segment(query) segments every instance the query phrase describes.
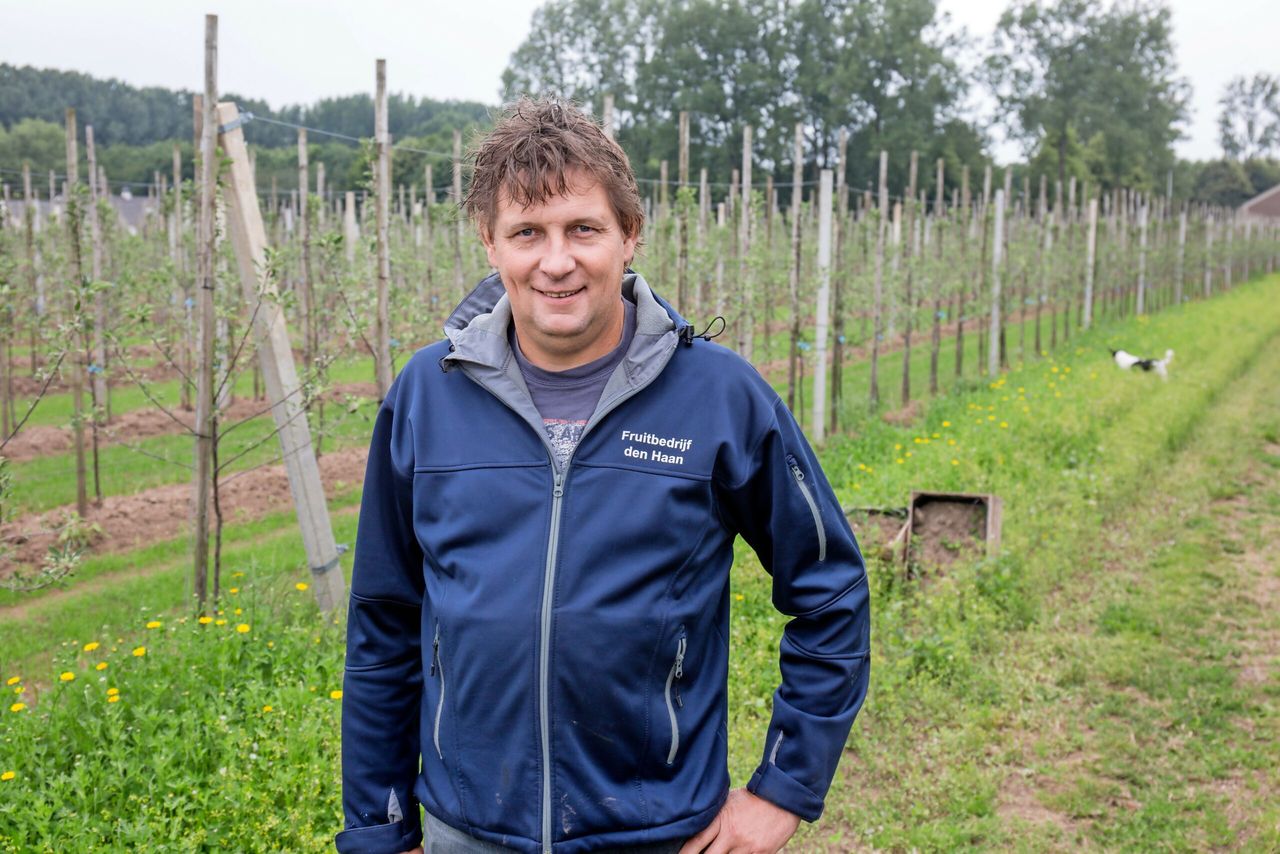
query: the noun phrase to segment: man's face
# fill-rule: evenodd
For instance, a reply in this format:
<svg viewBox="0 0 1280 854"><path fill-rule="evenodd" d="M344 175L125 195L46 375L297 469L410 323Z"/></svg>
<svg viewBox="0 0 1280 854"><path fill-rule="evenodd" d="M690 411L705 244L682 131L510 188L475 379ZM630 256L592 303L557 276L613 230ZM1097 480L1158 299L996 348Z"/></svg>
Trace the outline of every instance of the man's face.
<svg viewBox="0 0 1280 854"><path fill-rule="evenodd" d="M491 265L499 272L510 301L521 350L532 363L549 370L564 370L604 356L618 344L622 330L621 282L624 270L633 258L637 237L624 235L603 186L582 172L569 173L569 191L537 205L522 208L503 193L489 234L482 235Z"/></svg>

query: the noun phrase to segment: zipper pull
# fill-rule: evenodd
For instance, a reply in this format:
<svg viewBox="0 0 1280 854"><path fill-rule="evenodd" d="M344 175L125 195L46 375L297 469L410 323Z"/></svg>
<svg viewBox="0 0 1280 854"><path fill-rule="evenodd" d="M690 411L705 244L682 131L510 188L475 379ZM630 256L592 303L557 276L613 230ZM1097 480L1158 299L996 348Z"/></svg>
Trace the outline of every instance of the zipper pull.
<svg viewBox="0 0 1280 854"><path fill-rule="evenodd" d="M687 638L681 637L678 643L674 675L676 680L682 679L683 673L683 661L687 647ZM678 684L674 686L674 698L676 703L679 708L683 708L683 703L680 693Z"/></svg>
<svg viewBox="0 0 1280 854"><path fill-rule="evenodd" d="M554 478L553 493L553 498L561 498L563 494L563 474L559 474Z"/></svg>
<svg viewBox="0 0 1280 854"><path fill-rule="evenodd" d="M439 636L439 625L437 621L435 629L435 635L433 641L433 656L429 671L429 676L435 676L438 659L438 652L440 643Z"/></svg>
<svg viewBox="0 0 1280 854"><path fill-rule="evenodd" d="M787 461L795 479L801 481L805 480L803 471L801 470L795 457L788 454Z"/></svg>

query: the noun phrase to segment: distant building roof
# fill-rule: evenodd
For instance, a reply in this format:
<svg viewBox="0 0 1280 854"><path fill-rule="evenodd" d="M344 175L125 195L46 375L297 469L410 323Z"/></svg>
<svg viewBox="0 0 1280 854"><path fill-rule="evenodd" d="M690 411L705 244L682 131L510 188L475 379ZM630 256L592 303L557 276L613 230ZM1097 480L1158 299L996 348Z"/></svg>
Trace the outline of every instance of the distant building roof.
<svg viewBox="0 0 1280 854"><path fill-rule="evenodd" d="M1241 214L1248 216L1272 218L1280 218L1280 184L1277 185L1263 192L1242 204L1239 210Z"/></svg>
<svg viewBox="0 0 1280 854"><path fill-rule="evenodd" d="M137 233L146 217L154 214L157 208L157 200L144 197L125 197L114 195L109 200L115 209L122 225L131 232ZM62 206L61 199L51 202L37 199L35 203L38 209L38 214L42 221L47 223L54 214L60 215ZM14 223L22 223L25 213L25 200L9 199L4 219L10 220Z"/></svg>

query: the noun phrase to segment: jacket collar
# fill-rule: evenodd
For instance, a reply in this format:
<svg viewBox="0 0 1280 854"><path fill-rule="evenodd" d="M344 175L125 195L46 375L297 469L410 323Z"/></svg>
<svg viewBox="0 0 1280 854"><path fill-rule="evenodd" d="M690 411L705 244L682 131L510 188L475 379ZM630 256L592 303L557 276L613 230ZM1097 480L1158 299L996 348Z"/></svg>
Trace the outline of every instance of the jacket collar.
<svg viewBox="0 0 1280 854"><path fill-rule="evenodd" d="M510 303L499 275L494 273L481 281L457 306L446 321L444 331L450 342L450 353L441 360L441 367L447 370L456 364L467 363L505 371L512 357L507 335L512 318ZM681 332L688 324L670 305L653 293L646 281L638 273L628 270L622 279L622 295L636 304L636 332L622 366L629 377L636 378L649 374L656 359L664 366Z"/></svg>

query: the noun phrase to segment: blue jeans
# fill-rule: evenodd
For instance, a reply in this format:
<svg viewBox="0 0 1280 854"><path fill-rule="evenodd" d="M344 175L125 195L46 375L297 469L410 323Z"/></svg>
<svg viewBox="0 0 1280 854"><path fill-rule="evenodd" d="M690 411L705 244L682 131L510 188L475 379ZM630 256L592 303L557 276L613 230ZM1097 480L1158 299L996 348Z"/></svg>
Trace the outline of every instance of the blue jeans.
<svg viewBox="0 0 1280 854"><path fill-rule="evenodd" d="M508 854L513 850L496 844L477 839L441 821L424 810L424 854ZM678 854L683 842L670 842L606 850L600 854Z"/></svg>

